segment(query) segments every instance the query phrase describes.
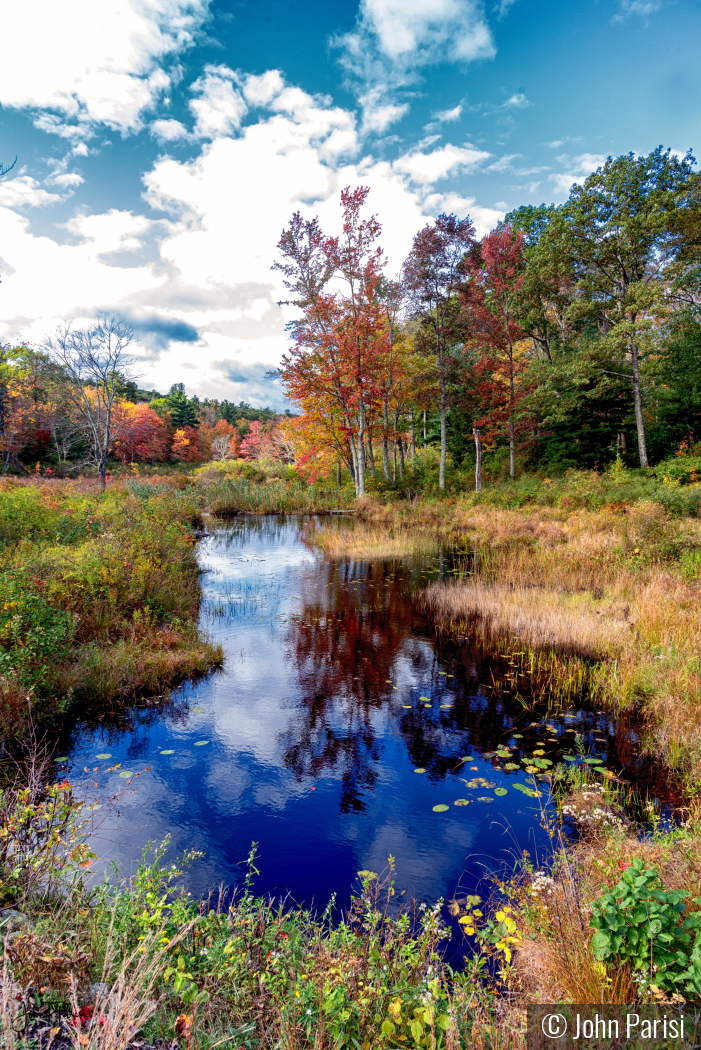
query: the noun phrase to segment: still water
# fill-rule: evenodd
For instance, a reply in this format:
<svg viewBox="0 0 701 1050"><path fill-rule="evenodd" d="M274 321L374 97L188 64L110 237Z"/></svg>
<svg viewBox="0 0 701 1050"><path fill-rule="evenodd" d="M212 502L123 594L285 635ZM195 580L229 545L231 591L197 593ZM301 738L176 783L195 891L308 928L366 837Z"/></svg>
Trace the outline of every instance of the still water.
<svg viewBox="0 0 701 1050"><path fill-rule="evenodd" d="M541 800L518 789L534 786L521 761L538 750L547 762L578 749L621 768L620 735L603 715L583 709L544 719L493 688L492 663L466 640L440 641L411 598L443 569L436 560L407 562L326 561L304 543L305 522L287 518L247 518L213 526L199 546L203 588L202 627L225 648L224 670L157 700L138 705L116 717L87 718L75 725L63 746L69 774L77 780L90 770L98 801L124 790L114 812L108 810L94 842L102 866L112 861L131 872L145 842L171 836L173 854L190 848L204 853L188 872L189 888L196 893L240 883L251 842L258 843L256 890L323 908L333 893L344 907L361 870L384 872L390 855L396 859L398 891L427 902L485 889L485 880L527 850L536 862L547 855L547 837L541 825Z"/></svg>

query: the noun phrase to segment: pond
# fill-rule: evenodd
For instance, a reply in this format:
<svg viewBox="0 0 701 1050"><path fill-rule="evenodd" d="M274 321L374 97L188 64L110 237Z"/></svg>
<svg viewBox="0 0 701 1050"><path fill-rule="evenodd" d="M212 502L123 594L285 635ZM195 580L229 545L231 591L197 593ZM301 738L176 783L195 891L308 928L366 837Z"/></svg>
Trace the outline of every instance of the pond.
<svg viewBox="0 0 701 1050"><path fill-rule="evenodd" d="M189 888L196 893L242 882L251 842L257 843L255 890L323 908L334 893L344 908L361 871L383 872L394 856L398 892L426 902L484 890L487 875L508 868L526 850L537 865L549 852L540 808L548 806L546 787L538 798L525 765L536 758L541 772L565 752L602 760L617 770L635 765L635 741L604 714L582 707L542 718L493 685L494 662L465 639L442 640L412 600L419 588L445 571L440 559L382 562L326 561L305 544L303 521L268 517L214 523L198 547L203 574L202 627L225 648L224 670L122 713L77 721L61 744L69 775L79 779L91 770L97 797L125 791L95 838L101 867L113 861L131 872L145 843L171 835L172 853L194 848L204 854L188 872Z"/></svg>

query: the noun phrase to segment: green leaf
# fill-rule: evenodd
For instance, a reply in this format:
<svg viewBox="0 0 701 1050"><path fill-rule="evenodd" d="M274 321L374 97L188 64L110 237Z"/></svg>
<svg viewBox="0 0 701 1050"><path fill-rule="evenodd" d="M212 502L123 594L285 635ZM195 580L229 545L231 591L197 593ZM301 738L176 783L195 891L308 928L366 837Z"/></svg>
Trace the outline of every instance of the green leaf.
<svg viewBox="0 0 701 1050"><path fill-rule="evenodd" d="M122 770L118 775L122 778L127 779L133 776L133 771L126 770Z"/></svg>
<svg viewBox="0 0 701 1050"><path fill-rule="evenodd" d="M488 803L492 803L493 799L490 797L483 796L485 797L478 797L477 800L479 802Z"/></svg>
<svg viewBox="0 0 701 1050"><path fill-rule="evenodd" d="M444 812L448 810L450 806L443 804L438 804L433 807L433 812Z"/></svg>
<svg viewBox="0 0 701 1050"><path fill-rule="evenodd" d="M464 799L461 798L454 801L454 805L462 807L470 804L470 800Z"/></svg>
<svg viewBox="0 0 701 1050"><path fill-rule="evenodd" d="M112 753L101 753L96 755L96 758L100 760L104 760L108 759L112 757Z"/></svg>
<svg viewBox="0 0 701 1050"><path fill-rule="evenodd" d="M495 794L496 795L501 797L506 795L508 793L507 789L506 789L502 787L497 787L494 792Z"/></svg>
<svg viewBox="0 0 701 1050"><path fill-rule="evenodd" d="M207 745L210 742L207 740L203 740L199 741L196 741L194 744L195 747L199 747Z"/></svg>
<svg viewBox="0 0 701 1050"><path fill-rule="evenodd" d="M607 957L610 952L611 946L611 940L608 934L602 931L595 933L592 939L591 945L594 956L598 961L602 961Z"/></svg>
<svg viewBox="0 0 701 1050"><path fill-rule="evenodd" d="M414 769L414 772L418 774L422 774L426 772L426 769L423 767L419 767Z"/></svg>
<svg viewBox="0 0 701 1050"><path fill-rule="evenodd" d="M160 751L160 754L165 755L170 755L175 753L174 749L166 749L168 750L164 750Z"/></svg>

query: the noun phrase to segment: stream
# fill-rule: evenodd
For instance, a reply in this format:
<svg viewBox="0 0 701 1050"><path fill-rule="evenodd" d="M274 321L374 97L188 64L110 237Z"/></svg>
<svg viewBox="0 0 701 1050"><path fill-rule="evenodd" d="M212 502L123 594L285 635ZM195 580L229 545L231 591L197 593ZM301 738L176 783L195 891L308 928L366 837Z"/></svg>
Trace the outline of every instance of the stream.
<svg viewBox="0 0 701 1050"><path fill-rule="evenodd" d="M77 782L89 772L96 807L111 794L118 798L94 836L98 872L115 861L126 874L134 871L144 844L171 836L170 856L192 849L203 853L187 871L187 887L195 894L242 883L251 842L257 843L255 891L323 908L335 893L339 907L345 907L362 871L385 872L391 855L395 860L397 894L427 902L489 890L489 875L510 870L525 850L537 866L549 853L541 808L548 811L547 786L539 799L523 764L538 751L544 771L564 753L630 774L636 763L636 736L586 705L544 717L493 688L492 661L465 639L440 639L412 596L444 570L437 558L391 561L326 560L304 543L302 521L291 517L245 518L213 523L199 545L203 593L200 625L225 648L224 670L114 716L83 717L66 730L59 753L59 769Z"/></svg>

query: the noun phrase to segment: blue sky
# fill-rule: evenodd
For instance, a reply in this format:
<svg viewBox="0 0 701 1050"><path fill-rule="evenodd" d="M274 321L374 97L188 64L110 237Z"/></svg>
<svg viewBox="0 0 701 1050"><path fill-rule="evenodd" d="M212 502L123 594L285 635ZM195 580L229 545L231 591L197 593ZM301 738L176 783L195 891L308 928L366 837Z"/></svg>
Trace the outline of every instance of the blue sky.
<svg viewBox="0 0 701 1050"><path fill-rule="evenodd" d="M346 183L371 185L370 204L382 220L390 270L398 269L416 231L442 210L471 215L482 234L508 210L523 203L558 202L609 154L649 151L659 144L681 151L698 148L701 101L701 3L690 0L498 0L487 4L464 0L340 0L332 4L308 0L103 0L25 1L4 15L4 55L0 70L0 159L18 165L0 185L0 340L38 342L62 320L86 321L105 310L133 321L141 385L163 388L182 380L193 394L282 406L281 393L262 376L278 362L286 343L278 277L270 271L280 230L296 207L336 228L339 191Z"/></svg>

